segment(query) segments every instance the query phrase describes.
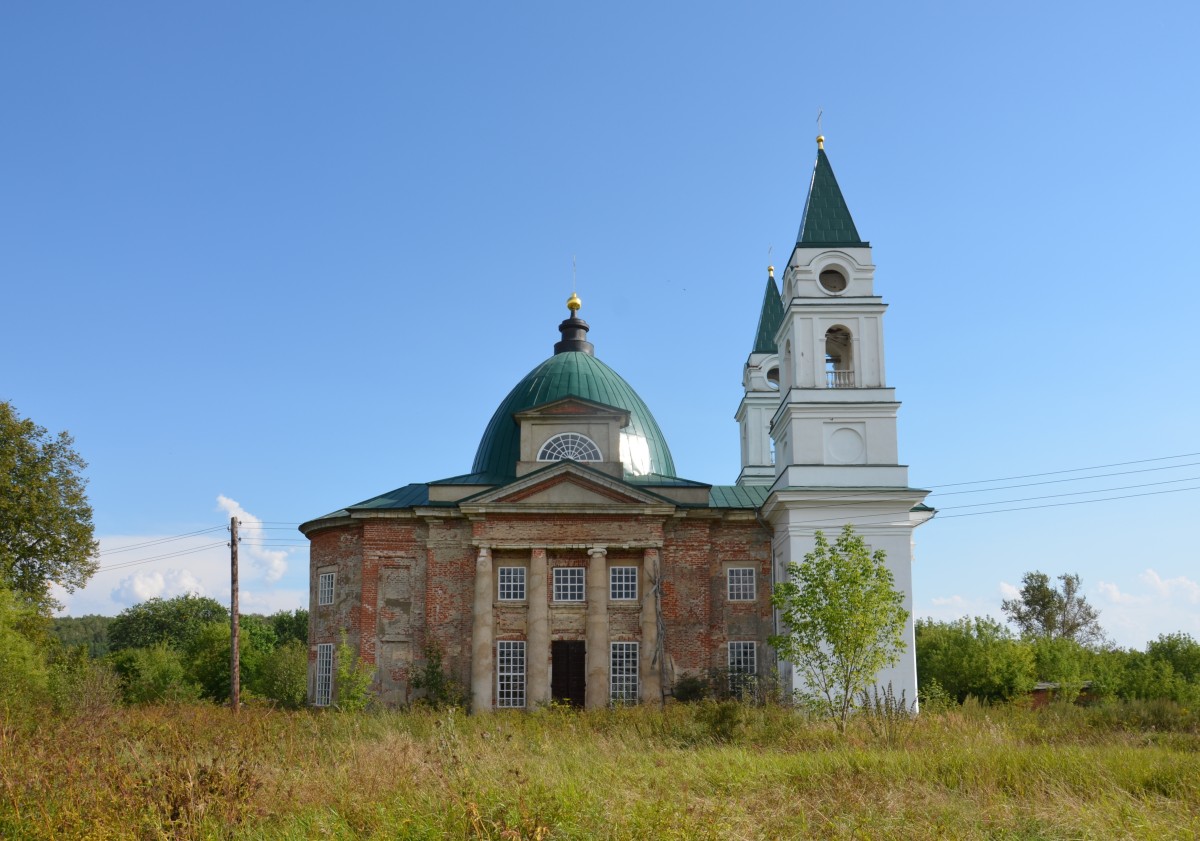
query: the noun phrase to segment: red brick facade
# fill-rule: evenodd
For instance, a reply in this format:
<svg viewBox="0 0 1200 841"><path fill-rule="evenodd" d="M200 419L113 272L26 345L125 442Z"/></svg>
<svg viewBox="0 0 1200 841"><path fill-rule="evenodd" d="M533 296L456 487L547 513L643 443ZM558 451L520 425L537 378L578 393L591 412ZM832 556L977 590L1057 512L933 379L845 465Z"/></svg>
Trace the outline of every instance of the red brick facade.
<svg viewBox="0 0 1200 841"><path fill-rule="evenodd" d="M555 567L588 567L590 547L606 547L607 567L637 567L638 600L606 602L608 640L640 642L643 637L644 588L653 587L646 564L647 551L658 551L661 571L658 626L662 635L661 690L667 695L678 678L728 667L728 641L756 642L758 674L768 674L774 661L766 639L772 629L770 536L751 510L660 506L668 510L645 513L643 504L620 505L616 493L603 493L603 513L590 514L579 507L563 513L501 511L468 517L455 507L370 513L325 520L311 530L311 641L314 662L318 643L338 645L342 633L362 660L377 667L375 688L382 702L398 706L416 698L410 674L428 643L441 649L447 673L466 689L472 678L471 648L477 555L481 546L492 549L492 567L528 567L535 553L544 552L548 578ZM555 603L552 586L546 586L551 640L584 640L586 603ZM493 593L494 640L525 640L530 600L503 602ZM729 599L727 570L731 566L754 568L754 600ZM334 571L336 584L334 604L318 605L318 575ZM505 502L517 502L559 483L562 479L512 494Z"/></svg>

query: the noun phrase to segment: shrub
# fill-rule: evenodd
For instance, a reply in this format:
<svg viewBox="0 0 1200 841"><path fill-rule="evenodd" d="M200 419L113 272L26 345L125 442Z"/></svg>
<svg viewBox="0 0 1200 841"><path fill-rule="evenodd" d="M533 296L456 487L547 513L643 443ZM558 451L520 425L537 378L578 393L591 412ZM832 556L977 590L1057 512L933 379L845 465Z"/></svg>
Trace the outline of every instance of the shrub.
<svg viewBox="0 0 1200 841"><path fill-rule="evenodd" d="M946 692L961 703L968 696L990 701L1011 699L1027 693L1034 683L1034 658L1030 648L994 619L975 617L945 622L918 620L916 624L916 652L918 673L924 681L936 680Z"/></svg>
<svg viewBox="0 0 1200 841"><path fill-rule="evenodd" d="M148 648L127 649L112 655L112 666L120 677L124 699L128 703L175 703L198 700L202 693L201 687L189 680L180 654L164 642Z"/></svg>
<svg viewBox="0 0 1200 841"><path fill-rule="evenodd" d="M709 697L711 693L711 687L709 681L701 674L684 675L676 681L672 688L672 696L678 701L684 703L695 703Z"/></svg>
<svg viewBox="0 0 1200 841"><path fill-rule="evenodd" d="M20 601L11 591L0 586L0 672L4 677L5 685L0 694L0 703L7 707L34 710L47 699L48 675L46 664L39 648L25 631L38 617L34 610Z"/></svg>
<svg viewBox="0 0 1200 841"><path fill-rule="evenodd" d="M359 712L367 708L372 699L370 688L373 681L374 671L369 664L361 662L357 654L349 645L344 632L335 657L335 678L336 708L344 712Z"/></svg>
<svg viewBox="0 0 1200 841"><path fill-rule="evenodd" d="M91 659L85 646L80 646L58 652L49 670L49 687L51 699L56 712L68 714L93 715L110 710L122 701L121 680L109 661Z"/></svg>
<svg viewBox="0 0 1200 841"><path fill-rule="evenodd" d="M413 674L411 680L412 688L424 694L417 701L434 708L465 706L466 694L461 684L444 670L442 649L434 642L430 641L423 646L423 661Z"/></svg>
<svg viewBox="0 0 1200 841"><path fill-rule="evenodd" d="M305 706L307 695L308 650L306 645L295 639L289 639L269 654L264 656L258 666L256 675L251 688L259 695L288 708L299 708Z"/></svg>

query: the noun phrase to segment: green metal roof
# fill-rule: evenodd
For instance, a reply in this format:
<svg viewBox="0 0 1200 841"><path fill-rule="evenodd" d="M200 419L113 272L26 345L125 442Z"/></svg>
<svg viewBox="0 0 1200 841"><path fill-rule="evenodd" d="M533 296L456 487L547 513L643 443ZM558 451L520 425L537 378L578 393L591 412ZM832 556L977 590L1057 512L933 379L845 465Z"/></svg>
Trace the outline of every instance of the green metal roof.
<svg viewBox="0 0 1200 841"><path fill-rule="evenodd" d="M784 312L781 295L773 275L769 277L764 295L752 353L776 354L778 350L775 338L782 323Z"/></svg>
<svg viewBox="0 0 1200 841"><path fill-rule="evenodd" d="M428 485L423 483L413 483L356 504L348 506L348 510L372 509L400 509L429 504Z"/></svg>
<svg viewBox="0 0 1200 841"><path fill-rule="evenodd" d="M751 485L747 486L733 485L712 486L710 492L709 507L716 508L760 508L765 502L771 489L769 485Z"/></svg>
<svg viewBox="0 0 1200 841"><path fill-rule="evenodd" d="M797 246L824 247L841 245L864 246L869 244L860 239L847 205L843 197L824 149L819 149L797 239Z"/></svg>
<svg viewBox="0 0 1200 841"><path fill-rule="evenodd" d="M626 476L654 473L675 477L674 463L662 432L647 406L637 394L613 369L590 354L577 351L557 353L538 365L516 385L496 410L483 434L471 472L499 476L514 477L519 454L520 430L513 414L566 397L575 397L630 411L630 423L622 432L622 436L644 440L649 460L648 466L625 464Z"/></svg>
<svg viewBox="0 0 1200 841"><path fill-rule="evenodd" d="M690 487L703 488L712 487L707 483L686 479L678 477L652 473L638 476L627 476L626 481L630 484L651 487Z"/></svg>
<svg viewBox="0 0 1200 841"><path fill-rule="evenodd" d="M510 482L513 477L487 473L471 473L437 480L428 483L432 485L501 485Z"/></svg>

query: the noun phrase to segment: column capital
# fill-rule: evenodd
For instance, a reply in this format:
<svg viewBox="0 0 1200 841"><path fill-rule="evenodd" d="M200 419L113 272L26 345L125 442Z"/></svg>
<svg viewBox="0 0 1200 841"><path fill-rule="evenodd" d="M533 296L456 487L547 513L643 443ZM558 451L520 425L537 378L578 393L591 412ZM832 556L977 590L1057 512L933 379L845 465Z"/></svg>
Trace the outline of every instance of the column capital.
<svg viewBox="0 0 1200 841"><path fill-rule="evenodd" d="M598 556L607 556L607 546L594 546L588 548L587 551L588 555L594 558Z"/></svg>

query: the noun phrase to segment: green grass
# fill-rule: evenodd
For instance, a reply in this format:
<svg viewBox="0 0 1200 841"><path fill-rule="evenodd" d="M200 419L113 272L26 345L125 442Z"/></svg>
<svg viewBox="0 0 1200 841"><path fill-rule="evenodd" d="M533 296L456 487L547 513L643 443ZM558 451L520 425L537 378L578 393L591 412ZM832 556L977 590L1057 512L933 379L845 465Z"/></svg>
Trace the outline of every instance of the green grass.
<svg viewBox="0 0 1200 841"><path fill-rule="evenodd" d="M859 719L843 739L823 722L809 722L788 709L674 705L663 712L638 708L579 714L559 710L469 717L455 711L344 715L245 708L236 718L223 708L199 705L115 709L85 718L0 716L0 838L74 838L683 839L866 838L1173 838L1200 837L1200 733L1194 713L1168 705L1125 705L1088 709L1065 707L1040 711L972 706L924 716L902 730L890 748Z"/></svg>

